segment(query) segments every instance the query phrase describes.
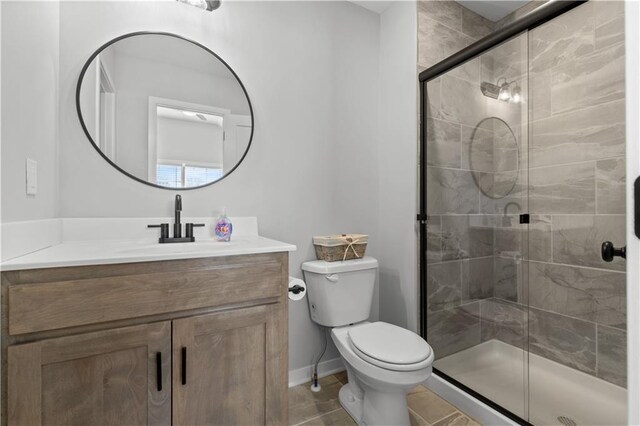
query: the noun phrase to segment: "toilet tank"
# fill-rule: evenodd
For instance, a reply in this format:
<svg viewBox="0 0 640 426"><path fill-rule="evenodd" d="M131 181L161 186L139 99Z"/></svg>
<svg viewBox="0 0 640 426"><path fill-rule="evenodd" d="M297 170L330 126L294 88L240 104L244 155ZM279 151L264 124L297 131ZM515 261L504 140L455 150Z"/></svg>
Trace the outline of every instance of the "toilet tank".
<svg viewBox="0 0 640 426"><path fill-rule="evenodd" d="M307 295L312 320L321 325L329 327L342 326L367 320L370 315L378 267L378 263L376 259L366 256L361 259L350 260L346 261L328 262L320 260L305 262L302 266L308 291Z"/></svg>

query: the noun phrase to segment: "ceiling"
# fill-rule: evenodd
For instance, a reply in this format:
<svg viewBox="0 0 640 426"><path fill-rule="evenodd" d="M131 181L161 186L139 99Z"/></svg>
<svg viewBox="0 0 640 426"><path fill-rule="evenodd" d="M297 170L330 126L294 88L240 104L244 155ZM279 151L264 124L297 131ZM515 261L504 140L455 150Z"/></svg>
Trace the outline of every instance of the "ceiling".
<svg viewBox="0 0 640 426"><path fill-rule="evenodd" d="M386 10L393 2L393 0L349 0L350 2L358 5L374 12L380 14ZM401 1L397 0L395 1Z"/></svg>
<svg viewBox="0 0 640 426"><path fill-rule="evenodd" d="M528 3L531 0L456 0L459 4L494 22L499 20Z"/></svg>
<svg viewBox="0 0 640 426"><path fill-rule="evenodd" d="M499 20L527 3L531 0L455 0L460 4L465 7L494 22ZM350 2L358 5L379 14L383 13L394 1L404 1L402 0L349 0ZM425 0L428 1L438 1L436 0Z"/></svg>

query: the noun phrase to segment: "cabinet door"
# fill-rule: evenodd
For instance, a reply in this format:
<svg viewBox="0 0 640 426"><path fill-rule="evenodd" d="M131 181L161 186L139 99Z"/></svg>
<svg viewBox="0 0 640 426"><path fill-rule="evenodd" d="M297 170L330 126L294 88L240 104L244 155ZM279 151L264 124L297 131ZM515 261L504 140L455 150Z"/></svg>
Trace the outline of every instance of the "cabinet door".
<svg viewBox="0 0 640 426"><path fill-rule="evenodd" d="M171 345L171 322L156 323L44 340L32 343L10 346L8 350L8 425L169 425L171 421Z"/></svg>
<svg viewBox="0 0 640 426"><path fill-rule="evenodd" d="M240 425L287 424L287 331L282 310L285 303L274 304L193 317L173 321L173 413L175 425Z"/></svg>

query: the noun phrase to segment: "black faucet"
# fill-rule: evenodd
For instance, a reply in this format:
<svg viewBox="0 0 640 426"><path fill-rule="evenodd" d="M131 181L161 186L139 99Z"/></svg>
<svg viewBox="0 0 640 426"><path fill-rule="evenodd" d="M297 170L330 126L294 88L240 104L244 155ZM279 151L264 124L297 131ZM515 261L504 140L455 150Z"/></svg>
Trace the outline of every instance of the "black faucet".
<svg viewBox="0 0 640 426"><path fill-rule="evenodd" d="M148 228L160 228L161 232L160 233L159 243L171 243L190 242L194 242L195 238L193 234L193 227L204 227L206 224L201 224L187 223L185 227L185 236L182 238L182 226L181 222L182 200L180 195L176 195L175 200L175 207L174 212L175 216L173 229L174 233L173 237L169 237L169 223L164 223L157 225L148 225Z"/></svg>
<svg viewBox="0 0 640 426"><path fill-rule="evenodd" d="M181 238L182 228L181 222L182 200L179 194L175 198L175 207L174 214L175 212L174 227L174 238Z"/></svg>

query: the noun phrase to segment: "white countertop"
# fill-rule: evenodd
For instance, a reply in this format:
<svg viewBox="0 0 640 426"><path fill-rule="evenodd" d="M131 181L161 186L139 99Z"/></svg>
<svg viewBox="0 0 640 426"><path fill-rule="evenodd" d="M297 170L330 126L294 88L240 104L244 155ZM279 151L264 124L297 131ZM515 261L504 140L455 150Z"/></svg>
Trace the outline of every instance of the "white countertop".
<svg viewBox="0 0 640 426"><path fill-rule="evenodd" d="M2 224L2 260L0 267L1 271L61 267L156 261L279 252L288 252L297 250L293 245L259 236L257 217L230 217L233 224L233 234L230 242L217 242L214 237L215 218L209 217L183 217L183 223L202 223L206 226L194 229L195 243L158 243L159 229L149 229L146 224L172 223L172 218L166 217L154 218L71 218Z"/></svg>
<svg viewBox="0 0 640 426"><path fill-rule="evenodd" d="M277 252L288 252L296 250L296 246L278 241L254 235L234 237L230 242L219 242L211 239L197 241L193 243L171 243L163 244L137 240L101 240L64 242L18 257L2 262L0 269L4 271L45 268L92 265L126 263L227 256Z"/></svg>

